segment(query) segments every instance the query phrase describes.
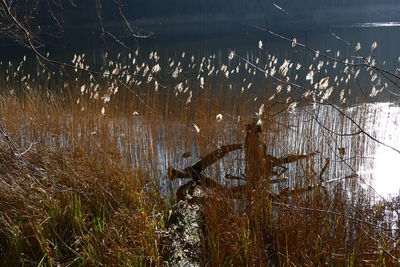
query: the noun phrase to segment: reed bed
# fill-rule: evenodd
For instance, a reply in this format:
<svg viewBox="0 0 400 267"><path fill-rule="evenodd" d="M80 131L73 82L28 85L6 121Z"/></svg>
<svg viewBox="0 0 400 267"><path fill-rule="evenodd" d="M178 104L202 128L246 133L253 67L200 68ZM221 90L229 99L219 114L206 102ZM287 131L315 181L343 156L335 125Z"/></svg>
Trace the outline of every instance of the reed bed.
<svg viewBox="0 0 400 267"><path fill-rule="evenodd" d="M333 86L344 89L335 93L311 92L315 96L337 99L341 114L316 99L302 103L290 101L305 92L289 92L290 88L267 78L243 61L234 61L233 54L226 58L232 63L217 62L215 57L196 59L182 53L179 61L162 59L154 52L145 56L148 63L143 64L137 52L124 56L105 56L108 62L95 73L37 67L35 75L24 71L25 59L16 65L2 63L4 70L0 106L2 121L5 130L18 147L18 151L10 151L9 143L4 138L1 145L0 206L0 262L4 265L86 265L163 266L161 233L168 218L168 209L175 200L174 191L185 181L170 182L166 175L167 167L183 168L223 144L244 143L246 124L255 116L263 126L262 139L269 153L276 156L317 152L317 156L289 164L287 171L274 177L284 182L256 189L251 198L241 198L219 190L211 191L205 202L206 235L203 246L205 266L313 266L317 265L340 266L395 266L399 263L398 200L375 199L374 191L366 185L369 177L353 176L362 168L368 168L368 160L363 159L373 145L364 135L334 136L326 128L342 133L353 132L357 128L342 115L349 114L364 127L363 117L374 115L365 107L346 109L346 92L358 71L353 69L336 78ZM310 84L310 69L314 69L323 90L327 89L325 75L333 66L314 58L313 68L306 68L288 63L266 54L265 58L247 58L253 63L266 66L269 77L278 71L282 75L304 73L302 84ZM245 155L238 150L207 169L207 174L228 188L244 182L225 179L226 174L245 175ZM84 55L76 55L72 62L79 68L86 69ZM321 65L329 65L326 71Z"/></svg>

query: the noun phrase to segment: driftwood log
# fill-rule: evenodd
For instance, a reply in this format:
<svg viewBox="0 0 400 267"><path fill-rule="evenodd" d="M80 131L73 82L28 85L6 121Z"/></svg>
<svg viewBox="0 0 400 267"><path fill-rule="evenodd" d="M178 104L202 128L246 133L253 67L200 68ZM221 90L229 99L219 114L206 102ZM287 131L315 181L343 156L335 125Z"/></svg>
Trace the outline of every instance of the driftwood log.
<svg viewBox="0 0 400 267"><path fill-rule="evenodd" d="M164 234L164 250L166 264L169 266L185 266L192 267L202 266L201 262L202 256L202 241L204 237L204 209L203 202L205 195L204 186L198 181L192 180L179 188L179 198L177 204L174 205L170 213L167 223L167 230Z"/></svg>

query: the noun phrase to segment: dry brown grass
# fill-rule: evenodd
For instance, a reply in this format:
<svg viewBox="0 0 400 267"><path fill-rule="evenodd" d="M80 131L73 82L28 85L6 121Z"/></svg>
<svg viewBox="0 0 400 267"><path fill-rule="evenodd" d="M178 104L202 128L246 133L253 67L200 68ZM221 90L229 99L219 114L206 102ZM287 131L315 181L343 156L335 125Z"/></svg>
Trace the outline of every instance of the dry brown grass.
<svg viewBox="0 0 400 267"><path fill-rule="evenodd" d="M51 151L44 149L40 151L27 153L23 161L17 159L3 146L1 150L1 218L1 256L3 265L56 265L60 263L64 265L72 264L85 265L143 264L156 263L160 260L157 247L157 230L162 228L164 205L156 188L149 183L145 174L138 171L134 173L106 158L101 163L92 159L84 152L75 152L72 156L63 150Z"/></svg>
<svg viewBox="0 0 400 267"><path fill-rule="evenodd" d="M109 103L93 99L89 94L80 94L80 79L67 90L43 90L46 86L63 87L51 78L52 84L41 83L42 90L17 90L19 83L5 85L0 104L3 122L12 139L21 147L20 152L32 142L38 142L20 160L13 156L5 141L0 148L0 260L3 265L60 265L125 266L162 265L158 232L164 228L169 204L173 202L173 196L164 194L173 186L164 178L167 165L179 168L188 166L192 160L180 157L185 151L193 152L194 157L206 154L220 145L244 142L244 125L258 110L262 101L254 99L252 93L237 94L229 90L222 75L207 80L203 89L196 83L190 84L193 93L192 104L187 105L187 95L177 95L167 89L154 90L151 84L144 83L134 89L146 104L128 90L121 88ZM278 117L263 116L263 141L267 144L268 152L278 156L290 153L313 152L317 143L324 157L297 162L289 172L289 181L272 189L260 187L244 199L233 199L232 195L216 192L207 197L205 213L206 219L203 262L208 266L267 266L269 261L281 266L396 266L400 255L398 233L390 230L385 214L389 209L387 203L373 204L367 194L357 182L344 180L326 187L321 187L321 178L315 172L320 171L331 147L338 148L329 136L320 135L317 140L312 140L317 128L310 118L293 122L289 114ZM206 171L218 181L229 184L223 177L225 173L243 174L243 154L234 153ZM340 125L347 130L353 130L343 122L325 114L323 118L325 125ZM353 150L361 153L366 140L358 136L353 141ZM276 194L287 187L293 190L288 194ZM334 172L325 172L323 179L329 180ZM288 125L299 135L289 136ZM225 117L220 123L215 118L221 112ZM198 134L192 123L201 129ZM312 185L312 190L300 191ZM304 136L300 141L293 136ZM269 108L267 100L265 110Z"/></svg>
<svg viewBox="0 0 400 267"><path fill-rule="evenodd" d="M317 190L305 195L298 195L288 198L281 198L271 201L269 194L264 191L257 192L257 196L253 201L250 209L239 210L232 204L228 204L226 199L213 200L207 203L206 211L207 229L206 250L205 261L213 266L267 266L271 263L281 266L397 266L399 253L392 231L383 223L383 211L376 208L371 208L369 203L361 200L356 203L351 203L346 199L346 195L339 187L330 192L333 196Z"/></svg>

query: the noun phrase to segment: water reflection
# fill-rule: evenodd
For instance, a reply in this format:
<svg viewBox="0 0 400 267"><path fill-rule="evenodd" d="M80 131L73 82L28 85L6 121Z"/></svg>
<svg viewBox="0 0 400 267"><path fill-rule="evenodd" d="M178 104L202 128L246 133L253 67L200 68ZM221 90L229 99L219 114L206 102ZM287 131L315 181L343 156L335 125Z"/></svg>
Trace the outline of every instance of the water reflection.
<svg viewBox="0 0 400 267"><path fill-rule="evenodd" d="M381 195L390 197L398 194L400 187L400 155L396 152L386 147L379 146L376 152L375 158L375 168L374 172L375 176L375 180L374 187Z"/></svg>
<svg viewBox="0 0 400 267"><path fill-rule="evenodd" d="M380 201L382 197L389 199L400 193L400 153L384 145L378 143L364 134L348 134L359 132L359 127L342 115L347 113L364 131L379 141L396 149L400 149L400 137L398 133L400 129L400 107L389 103L365 103L348 108L340 108L341 112L327 105L301 107L293 114L281 119L282 122L288 120L288 125L293 126L286 131L282 129L278 136L265 138L270 153L276 156L281 156L294 153L308 153L316 151L320 152L315 158L314 171L318 174L325 163L324 159L330 159L330 168L323 177L325 185L341 184L348 190L349 194L358 192L354 184L373 195ZM296 186L299 168L294 164L289 164L285 176L289 178L287 186ZM220 175L225 173L227 165L221 164L215 173ZM238 172L244 172L244 166L239 164L232 167ZM233 156L231 159L244 158L243 154ZM164 158L163 153L169 153L161 149L159 158ZM184 164L175 162L176 166L184 167L187 162ZM166 166L159 165L165 174ZM332 132L339 133L339 135L332 134ZM158 140L162 143L167 140ZM192 147L196 149L196 143Z"/></svg>
<svg viewBox="0 0 400 267"><path fill-rule="evenodd" d="M367 23L357 23L350 26L353 27L370 28L375 27L398 27L400 26L400 22L369 22Z"/></svg>
<svg viewBox="0 0 400 267"><path fill-rule="evenodd" d="M329 183L333 182L339 183L352 192L358 191L351 185L355 178L359 187L376 196L378 200L382 197L388 199L400 194L400 153L391 148L400 149L400 137L398 133L400 129L400 107L387 103L366 103L348 108L340 108L340 112L331 106L316 106L302 107L290 117L290 123L297 126L286 133L285 140L287 147L291 147L293 151L283 151L287 153L304 153L312 151L320 151L320 159L316 159L314 170L318 173L322 166L321 159L328 158L331 162L329 173L324 179L329 179ZM358 125L373 138L361 133L356 134L359 130ZM345 118L344 113L353 119L355 123ZM295 170L288 177L296 176ZM371 138L378 140L384 144L380 144ZM354 177L355 172L359 178Z"/></svg>
<svg viewBox="0 0 400 267"><path fill-rule="evenodd" d="M377 145L374 157L375 157L374 164L374 186L378 193L388 197L399 194L400 188L400 154L392 149L381 145ZM376 132L376 137L385 143L396 148L400 148L400 137L399 132L400 128L398 123L400 118L400 107L387 104L376 104L379 109L376 115L376 119L371 126Z"/></svg>
<svg viewBox="0 0 400 267"><path fill-rule="evenodd" d="M400 193L400 153L393 149L400 149L400 136L398 133L400 129L400 107L389 103L367 103L349 109L350 114L356 114L355 119L363 128L370 135L384 144L379 144L370 138L366 137L362 139L359 137L354 136L348 145L353 146L359 142L365 141L360 152L359 150L352 156L362 155L361 163L357 168L357 174L362 177L365 188L371 185L376 193L386 198L392 197Z"/></svg>

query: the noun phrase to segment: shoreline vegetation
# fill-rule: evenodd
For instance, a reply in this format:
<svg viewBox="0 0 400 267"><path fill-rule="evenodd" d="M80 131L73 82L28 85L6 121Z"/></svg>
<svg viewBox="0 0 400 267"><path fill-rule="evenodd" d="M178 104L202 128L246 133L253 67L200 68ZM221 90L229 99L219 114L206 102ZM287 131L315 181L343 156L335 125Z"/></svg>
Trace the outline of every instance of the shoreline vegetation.
<svg viewBox="0 0 400 267"><path fill-rule="evenodd" d="M204 238L201 242L202 264L209 266L267 266L268 261L280 266L395 266L399 264L399 199L378 199L355 172L363 164L364 146L370 143L365 135L334 136L326 129L341 129L341 133L354 132L354 126L348 126L345 114L360 123L368 111L361 108L349 113L346 109L351 85L356 84L357 75L371 77L371 87L366 95L378 95L376 82L385 87L384 82L372 72L344 66L335 77L326 76L333 64L315 55L310 67L266 54L264 58L247 59L269 71L260 74L245 60L219 67L214 57L195 59L182 53L180 61L171 58L161 63L156 52L145 56L150 63L138 62L134 52L124 57L106 58L108 63L96 74L39 67L32 76L25 68L25 59L18 64L2 63L0 109L4 130L0 147L0 264L32 266L116 266L163 266L168 255L168 246L163 241L172 206L177 203L175 192L186 180L171 181L167 176L167 166L181 170L224 145L245 143L246 126L254 117L262 126L260 137L268 154L279 160L294 154L316 154L275 170L274 178L283 180L269 188L259 184L244 201L217 189L208 191L204 199ZM205 170L205 174L226 187L233 187L245 183L240 179L227 179L228 175L239 178L246 176L246 157L252 157L252 153L233 152ZM332 112L342 112L336 118L327 111L318 115L325 128L317 128L315 114L305 107L327 107L321 99L334 99L339 103ZM265 79L279 75L315 89L300 92L286 83ZM85 55L76 55L71 62L81 69L86 69ZM355 159L344 160L351 152ZM322 134L317 138L313 135L317 130ZM6 132L11 141L3 137Z"/></svg>

